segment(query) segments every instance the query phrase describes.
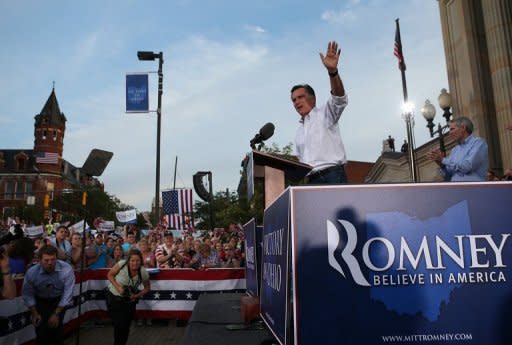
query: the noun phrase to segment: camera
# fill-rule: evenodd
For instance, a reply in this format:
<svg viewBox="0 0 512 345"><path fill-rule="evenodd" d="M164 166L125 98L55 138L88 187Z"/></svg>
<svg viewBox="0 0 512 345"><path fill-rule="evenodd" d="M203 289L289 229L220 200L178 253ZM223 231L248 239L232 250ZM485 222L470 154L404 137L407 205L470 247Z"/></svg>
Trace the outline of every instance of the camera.
<svg viewBox="0 0 512 345"><path fill-rule="evenodd" d="M136 287L130 286L123 286L123 293L122 297L124 302L132 302L131 296L140 292ZM132 301L137 302L138 302L138 299Z"/></svg>

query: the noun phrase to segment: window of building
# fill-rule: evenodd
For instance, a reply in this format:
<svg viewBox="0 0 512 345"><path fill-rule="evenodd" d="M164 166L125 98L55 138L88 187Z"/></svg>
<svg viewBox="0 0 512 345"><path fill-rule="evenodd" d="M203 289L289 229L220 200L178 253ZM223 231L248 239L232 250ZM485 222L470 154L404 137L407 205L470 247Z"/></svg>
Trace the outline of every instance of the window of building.
<svg viewBox="0 0 512 345"><path fill-rule="evenodd" d="M22 182L16 182L15 185L15 194L14 198L18 200L23 199L24 197L24 186Z"/></svg>
<svg viewBox="0 0 512 345"><path fill-rule="evenodd" d="M26 168L26 159L24 158L18 158L17 161L17 169L20 170L25 170Z"/></svg>
<svg viewBox="0 0 512 345"><path fill-rule="evenodd" d="M43 130L42 138L44 141L47 137L47 131L45 130Z"/></svg>
<svg viewBox="0 0 512 345"><path fill-rule="evenodd" d="M57 132L55 129L53 132L53 141L57 141Z"/></svg>
<svg viewBox="0 0 512 345"><path fill-rule="evenodd" d="M25 185L25 192L27 196L33 195L32 194L32 190L33 190L32 188L33 186L31 182L26 182Z"/></svg>
<svg viewBox="0 0 512 345"><path fill-rule="evenodd" d="M4 193L4 199L11 199L13 198L14 188L14 181L6 181L4 185L5 186Z"/></svg>

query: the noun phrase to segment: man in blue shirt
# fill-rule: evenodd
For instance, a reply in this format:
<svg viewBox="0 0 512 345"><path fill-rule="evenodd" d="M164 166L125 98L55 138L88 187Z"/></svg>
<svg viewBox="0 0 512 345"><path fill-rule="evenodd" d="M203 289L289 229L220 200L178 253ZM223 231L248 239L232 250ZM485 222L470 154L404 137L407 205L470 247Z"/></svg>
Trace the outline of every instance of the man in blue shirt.
<svg viewBox="0 0 512 345"><path fill-rule="evenodd" d="M56 247L46 245L39 250L40 258L40 263L33 266L26 272L22 290L22 296L26 306L30 309L32 316L32 322L35 328L37 344L63 344L63 328L64 308L71 303L73 295L73 288L75 284L75 277L73 269L68 263L57 259L57 255L58 251Z"/></svg>
<svg viewBox="0 0 512 345"><path fill-rule="evenodd" d="M90 245L93 247L91 251L94 250L96 256L89 262L91 262L88 268L92 269L107 268L108 255L107 253L108 249L104 242L104 237L103 233L99 232L95 236L95 240L93 245Z"/></svg>
<svg viewBox="0 0 512 345"><path fill-rule="evenodd" d="M51 243L58 249L58 259L63 260L69 263L70 261L71 247L71 243L67 239L67 233L69 232L68 228L64 225L59 225L56 231L55 238L51 239Z"/></svg>
<svg viewBox="0 0 512 345"><path fill-rule="evenodd" d="M486 143L483 139L473 135L473 123L468 117L459 117L449 122L450 136L457 144L451 151L449 156L445 157L445 154L438 149L430 151L426 156L439 165L441 174L446 181L470 182L471 181L486 181L488 168L488 148Z"/></svg>

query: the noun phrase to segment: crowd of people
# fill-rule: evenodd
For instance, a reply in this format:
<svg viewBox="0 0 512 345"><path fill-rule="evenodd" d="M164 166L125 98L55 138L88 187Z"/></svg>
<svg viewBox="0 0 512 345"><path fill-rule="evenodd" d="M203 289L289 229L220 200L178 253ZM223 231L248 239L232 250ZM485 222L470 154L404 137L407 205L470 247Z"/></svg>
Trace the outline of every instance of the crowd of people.
<svg viewBox="0 0 512 345"><path fill-rule="evenodd" d="M38 344L62 344L63 334L63 311L70 304L75 283L73 270L82 269L91 270L108 268L108 288L106 295L107 310L112 319L114 330L114 344L126 344L129 333L129 326L135 315L135 304L150 290L149 269L182 269L237 268L244 266L245 261L244 246L244 234L241 226L233 223L227 229L219 228L212 231L196 231L192 229L179 232L158 227L154 230L141 230L135 225L126 225L121 233L114 232L86 231L83 238L83 231L76 231L64 224L56 225L50 234L31 238L25 236L21 220L16 219L7 232L0 237L0 268L3 276L0 282L0 298L16 298L16 287L14 279L23 279L21 295L26 306L30 310ZM150 325L152 320L145 320ZM144 321L139 319L138 324Z"/></svg>
<svg viewBox="0 0 512 345"><path fill-rule="evenodd" d="M187 268L191 269L220 268L234 268L243 267L245 262L244 247L244 235L241 226L233 223L227 229L217 228L212 231L197 231L190 229L186 231L178 232L171 230L140 230L136 225L126 225L121 233L93 231L86 232L85 241L85 246L82 245L83 238L82 231L77 231L63 224L55 226L51 235L34 238L21 237L9 242L5 249L9 259L9 272L15 277L21 277L29 267L39 262L40 258L38 252L45 244L57 248L57 258L68 263L75 269L92 269L111 268L119 261L125 259L130 249L138 249L142 254L144 268Z"/></svg>

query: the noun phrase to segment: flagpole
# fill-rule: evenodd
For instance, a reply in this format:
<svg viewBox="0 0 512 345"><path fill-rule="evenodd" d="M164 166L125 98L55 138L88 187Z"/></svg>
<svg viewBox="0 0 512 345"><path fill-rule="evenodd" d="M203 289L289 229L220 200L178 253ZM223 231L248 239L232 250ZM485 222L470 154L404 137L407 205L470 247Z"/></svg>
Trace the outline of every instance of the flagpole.
<svg viewBox="0 0 512 345"><path fill-rule="evenodd" d="M396 25L396 34L400 49L399 66L401 73L403 92L404 103L407 103L408 99L407 84L406 85L405 69L406 69L403 57L401 39L400 31L399 18L395 19Z"/></svg>
<svg viewBox="0 0 512 345"><path fill-rule="evenodd" d="M176 178L177 166L178 156L176 156L175 161L174 175L173 184L173 189L175 189L176 182Z"/></svg>
<svg viewBox="0 0 512 345"><path fill-rule="evenodd" d="M406 124L408 143L408 156L409 162L410 182L419 182L419 175L416 164L414 134L413 132L414 120L411 108L408 112L403 114ZM403 55L399 22L399 17L395 21L396 25L395 44L394 50L394 54L399 60L399 68L401 73L403 92L404 104L407 104L408 100L408 96L406 80L405 73L406 68Z"/></svg>

